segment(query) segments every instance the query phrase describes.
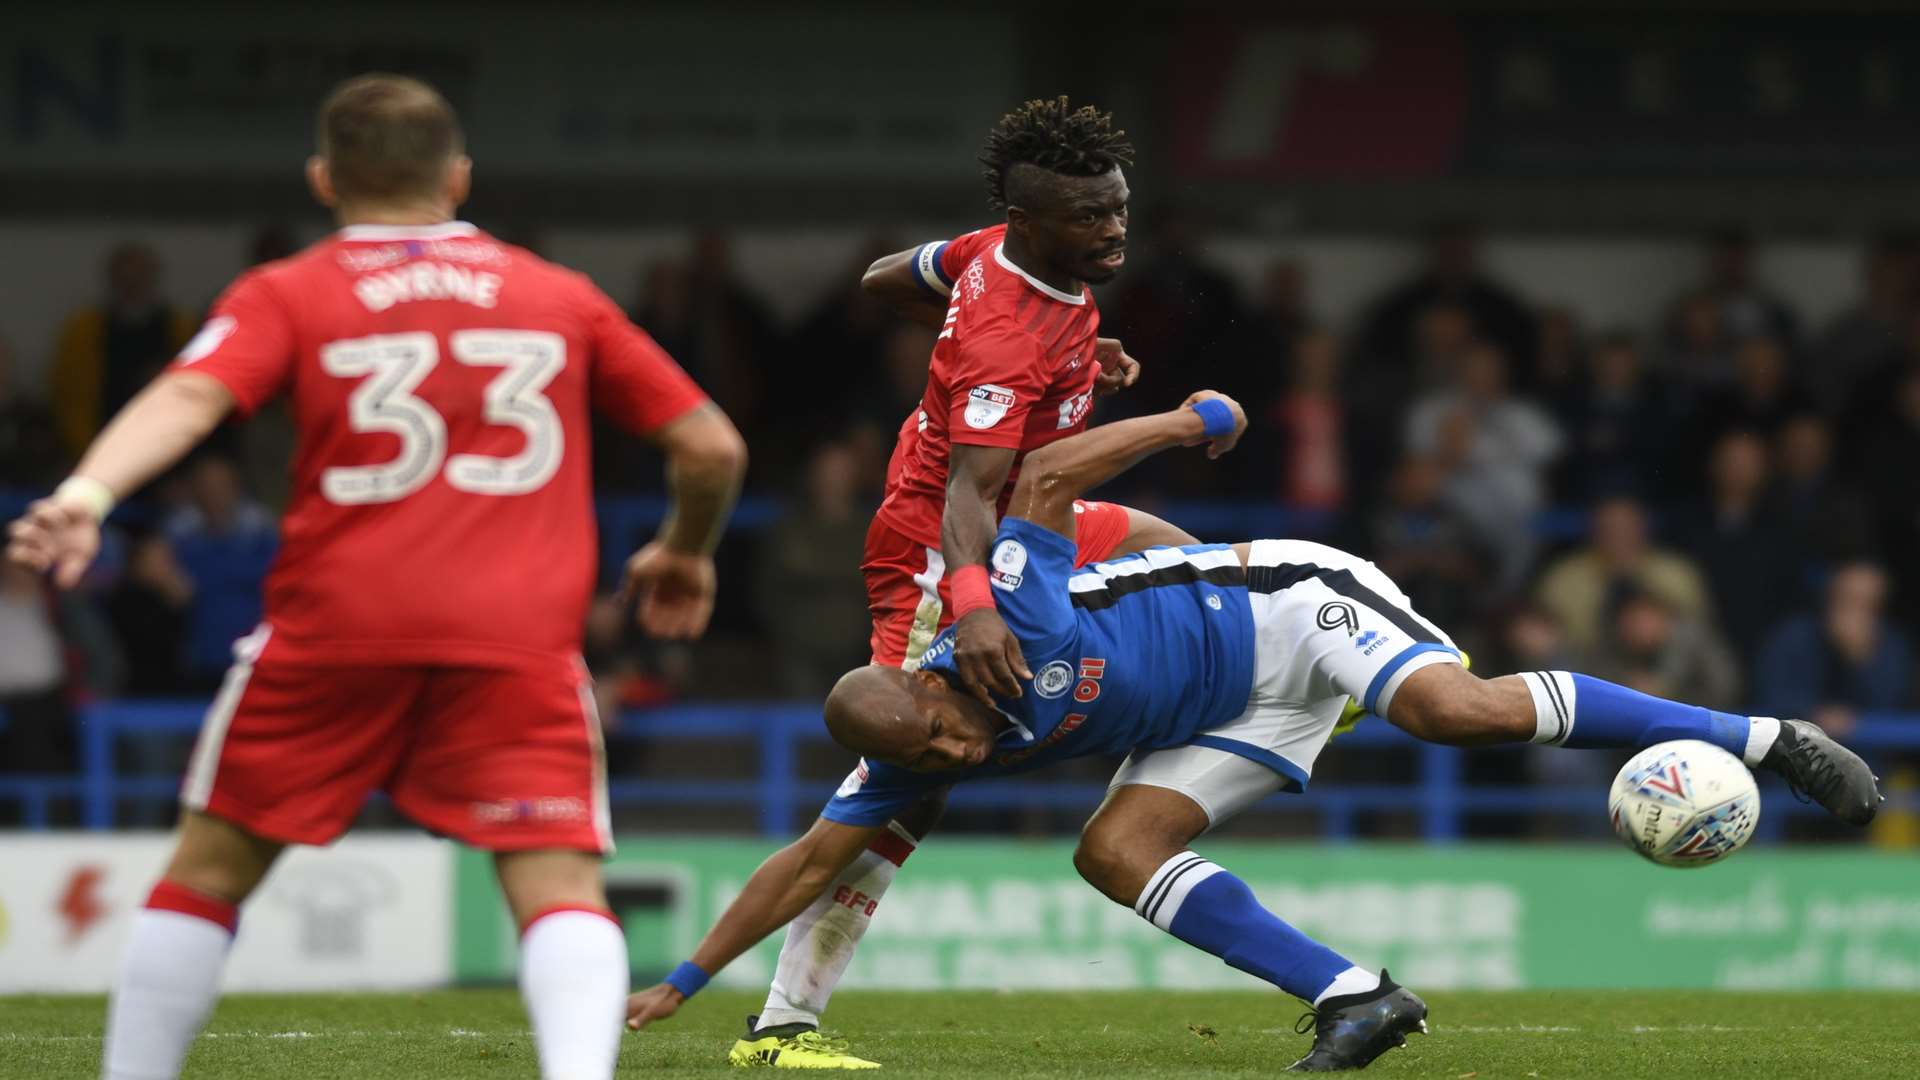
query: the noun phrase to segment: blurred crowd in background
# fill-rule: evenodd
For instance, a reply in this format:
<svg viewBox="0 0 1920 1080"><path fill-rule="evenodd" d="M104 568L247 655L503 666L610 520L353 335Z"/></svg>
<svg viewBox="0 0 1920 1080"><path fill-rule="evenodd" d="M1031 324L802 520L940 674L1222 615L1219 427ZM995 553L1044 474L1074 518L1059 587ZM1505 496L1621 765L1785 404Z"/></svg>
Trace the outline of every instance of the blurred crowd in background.
<svg viewBox="0 0 1920 1080"><path fill-rule="evenodd" d="M1239 450L1216 464L1194 454L1162 454L1101 493L1172 516L1197 502L1274 510L1290 529L1372 558L1488 672L1575 667L1652 693L1721 708L1813 719L1842 737L1871 714L1915 705L1913 632L1920 605L1920 357L1920 244L1905 235L1878 236L1865 246L1856 302L1826 325L1809 325L1755 272L1756 238L1733 231L1702 238L1698 283L1628 326L1592 325L1576 304L1544 307L1482 267L1479 232L1466 221L1434 226L1417 269L1344 326L1318 316L1312 263L1279 259L1246 284L1211 263L1199 232L1173 215L1141 224L1127 271L1099 294L1104 328L1145 365L1140 386L1100 403L1094 422L1168 407L1203 385L1239 398L1252 424ZM923 391L932 332L902 321L857 288L866 261L920 238L873 237L817 309L786 322L735 273L726 234L711 230L643 269L629 310L732 414L755 452L746 513L721 551L722 604L708 642L665 649L637 639L610 593L594 606L587 637L606 715L674 699L817 698L844 669L865 661L868 618L858 560L897 428ZM10 771L66 771L74 760L69 718L77 703L115 697L203 697L217 687L233 641L260 617L259 584L273 557L292 431L273 410L222 431L207 448L118 515L102 562L77 592L58 596L16 568L0 579L0 754ZM172 296L153 250L126 243L105 262L97 301L66 318L45 385L25 384L0 326L0 486L12 509L58 482L93 433L182 346L210 298ZM641 441L608 429L595 436L597 489L603 500L660 493L660 464ZM1611 766L1566 754L1534 766L1542 780L1604 779ZM255 262L289 253L291 230L266 227L254 243ZM628 747L625 768L645 769L647 748Z"/></svg>

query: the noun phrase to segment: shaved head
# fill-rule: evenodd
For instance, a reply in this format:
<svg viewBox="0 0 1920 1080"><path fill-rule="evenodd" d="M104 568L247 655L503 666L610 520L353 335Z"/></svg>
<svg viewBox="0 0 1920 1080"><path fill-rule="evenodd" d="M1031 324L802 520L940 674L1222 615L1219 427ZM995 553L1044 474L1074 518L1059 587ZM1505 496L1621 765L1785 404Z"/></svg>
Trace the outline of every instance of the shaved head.
<svg viewBox="0 0 1920 1080"><path fill-rule="evenodd" d="M1004 719L998 711L954 687L943 674L924 669L914 672L871 664L848 673L838 681L825 702L824 717L829 733L838 744L867 758L915 771L946 771L980 764L987 760Z"/></svg>
<svg viewBox="0 0 1920 1080"><path fill-rule="evenodd" d="M850 671L837 682L826 699L824 714L829 733L838 744L861 755L888 761L923 738L929 723L918 714L912 689L912 675L899 668L871 665Z"/></svg>

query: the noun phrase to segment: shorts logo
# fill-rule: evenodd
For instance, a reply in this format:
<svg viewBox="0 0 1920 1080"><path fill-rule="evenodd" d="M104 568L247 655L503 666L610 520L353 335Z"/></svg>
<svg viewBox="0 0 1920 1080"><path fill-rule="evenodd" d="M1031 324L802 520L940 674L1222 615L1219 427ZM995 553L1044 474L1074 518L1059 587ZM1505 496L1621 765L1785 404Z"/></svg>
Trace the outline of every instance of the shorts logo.
<svg viewBox="0 0 1920 1080"><path fill-rule="evenodd" d="M1073 679L1073 666L1064 660L1057 660L1044 666L1034 679L1035 692L1041 697L1047 699L1057 698L1064 694Z"/></svg>
<svg viewBox="0 0 1920 1080"><path fill-rule="evenodd" d="M1217 594L1208 594L1206 601L1207 606L1214 611L1218 611L1222 609L1222 602Z"/></svg>
<svg viewBox="0 0 1920 1080"><path fill-rule="evenodd" d="M1027 561L1027 551L1019 542L1010 539L1001 542L992 555L989 579L993 586L1009 592L1017 590L1023 579L1023 574Z"/></svg>
<svg viewBox="0 0 1920 1080"><path fill-rule="evenodd" d="M195 336L186 344L178 355L178 361L184 365L190 365L209 356L237 330L237 320L231 316L222 315L209 320Z"/></svg>
<svg viewBox="0 0 1920 1080"><path fill-rule="evenodd" d="M500 825L522 822L574 822L588 820L588 811L585 803L581 798L570 796L541 796L521 799L503 799L471 803L472 817L477 824Z"/></svg>
<svg viewBox="0 0 1920 1080"><path fill-rule="evenodd" d="M984 384L971 389L968 394L969 400L963 415L966 424L970 427L981 430L992 428L1003 418L1016 400L1016 395L1006 388L992 384Z"/></svg>
<svg viewBox="0 0 1920 1080"><path fill-rule="evenodd" d="M1319 628L1325 630L1343 629L1351 636L1358 631L1358 620L1356 610L1352 604L1344 601L1332 601L1322 605L1318 612L1316 621Z"/></svg>

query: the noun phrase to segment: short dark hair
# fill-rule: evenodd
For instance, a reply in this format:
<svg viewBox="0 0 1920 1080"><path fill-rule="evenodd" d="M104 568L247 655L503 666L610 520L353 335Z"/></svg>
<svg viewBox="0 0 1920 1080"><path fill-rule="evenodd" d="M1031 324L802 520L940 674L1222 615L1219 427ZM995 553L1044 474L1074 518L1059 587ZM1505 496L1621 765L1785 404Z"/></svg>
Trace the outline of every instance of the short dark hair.
<svg viewBox="0 0 1920 1080"><path fill-rule="evenodd" d="M343 202L398 200L435 194L452 159L463 151L464 137L453 109L437 90L416 78L388 74L368 74L355 77L337 86L320 107L317 125L317 151L326 160L335 191Z"/></svg>
<svg viewBox="0 0 1920 1080"><path fill-rule="evenodd" d="M1006 115L990 130L979 161L983 164L990 205L997 211L1011 205L1007 192L1007 178L1017 165L1030 165L1055 173L1084 177L1099 176L1133 162L1134 148L1123 130L1113 129L1112 116L1089 105L1072 108L1066 95L1054 98L1030 100Z"/></svg>

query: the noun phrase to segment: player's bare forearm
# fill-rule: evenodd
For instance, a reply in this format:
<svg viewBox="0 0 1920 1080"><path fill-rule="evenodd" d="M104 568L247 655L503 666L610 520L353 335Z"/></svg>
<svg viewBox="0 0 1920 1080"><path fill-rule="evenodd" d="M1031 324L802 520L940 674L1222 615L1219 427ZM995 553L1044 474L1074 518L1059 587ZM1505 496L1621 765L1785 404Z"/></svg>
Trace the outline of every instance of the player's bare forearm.
<svg viewBox="0 0 1920 1080"><path fill-rule="evenodd" d="M1138 552L1155 547L1170 546L1177 547L1198 544L1200 540L1183 529L1155 515L1130 507L1125 507L1129 525L1128 534L1108 557L1117 557Z"/></svg>
<svg viewBox="0 0 1920 1080"><path fill-rule="evenodd" d="M942 548L955 603L953 664L963 686L990 706L994 695L1013 699L1022 696L1020 680L1031 676L1016 638L999 615L992 601L984 567L998 526L997 503L1016 454L1014 449L955 444L950 450L948 492L942 517Z"/></svg>
<svg viewBox="0 0 1920 1080"><path fill-rule="evenodd" d="M864 291L888 304L902 318L935 329L943 326L948 300L931 292L918 278L915 262L921 249L917 246L881 258L872 263L862 278L861 286Z"/></svg>
<svg viewBox="0 0 1920 1080"><path fill-rule="evenodd" d="M1086 492L1123 472L1148 455L1171 447L1207 441L1205 421L1197 411L1184 405L1169 412L1102 425L1027 454L1007 513L1071 537L1073 524L1073 501ZM1226 446L1244 429L1244 417L1229 400L1212 395L1232 406L1238 425ZM1213 439L1215 450L1221 449L1222 439Z"/></svg>
<svg viewBox="0 0 1920 1080"><path fill-rule="evenodd" d="M118 498L125 498L180 461L232 412L236 401L223 382L192 370L163 374L133 398L105 428L82 457L73 474L103 483Z"/></svg>
<svg viewBox="0 0 1920 1080"><path fill-rule="evenodd" d="M654 437L668 455L667 475L672 501L659 539L669 548L686 554L709 555L716 548L740 489L747 463L747 449L740 435L720 408L709 403L670 423Z"/></svg>
<svg viewBox="0 0 1920 1080"><path fill-rule="evenodd" d="M882 828L844 825L821 818L801 838L768 858L756 871L702 941L690 960L709 974L715 974L748 949L805 911L871 843Z"/></svg>
<svg viewBox="0 0 1920 1080"><path fill-rule="evenodd" d="M1017 454L1013 449L956 444L951 448L946 501L943 511L941 534L942 553L950 574L957 567L984 564L997 531L997 502Z"/></svg>

